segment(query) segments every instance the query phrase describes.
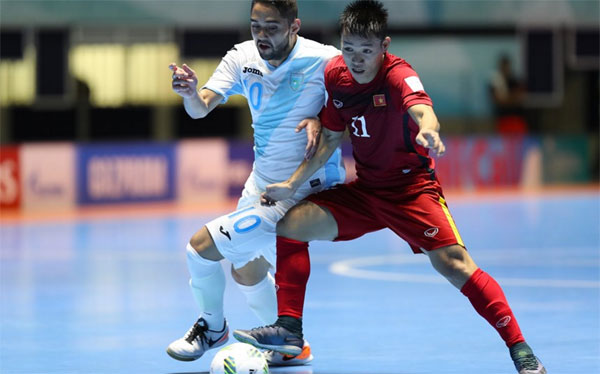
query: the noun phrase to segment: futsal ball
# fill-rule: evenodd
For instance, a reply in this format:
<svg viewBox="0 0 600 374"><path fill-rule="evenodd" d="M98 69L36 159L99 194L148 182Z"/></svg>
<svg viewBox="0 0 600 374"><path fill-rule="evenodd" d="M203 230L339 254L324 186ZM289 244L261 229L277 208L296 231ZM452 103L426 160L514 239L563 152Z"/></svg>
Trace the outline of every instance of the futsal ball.
<svg viewBox="0 0 600 374"><path fill-rule="evenodd" d="M234 343L223 348L216 354L212 361L209 374L269 374L268 364L263 353L251 345L244 343Z"/></svg>

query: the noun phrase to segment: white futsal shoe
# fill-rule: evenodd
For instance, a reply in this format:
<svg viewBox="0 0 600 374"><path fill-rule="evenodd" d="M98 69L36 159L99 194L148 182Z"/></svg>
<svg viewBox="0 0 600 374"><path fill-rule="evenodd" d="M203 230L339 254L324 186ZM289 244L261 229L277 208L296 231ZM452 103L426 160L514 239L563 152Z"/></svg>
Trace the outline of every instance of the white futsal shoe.
<svg viewBox="0 0 600 374"><path fill-rule="evenodd" d="M166 352L174 359L182 361L193 361L199 358L208 350L219 347L225 344L228 340L229 329L226 320L224 320L224 326L220 331L210 330L206 322L203 318L199 318L189 331L181 338L171 343L167 348Z"/></svg>
<svg viewBox="0 0 600 374"><path fill-rule="evenodd" d="M305 365L311 362L314 358L312 354L310 346L307 340L304 338L304 345L300 354L296 356L292 356L283 354L275 351L269 350L264 352L265 357L269 366L273 367L284 366L298 366Z"/></svg>

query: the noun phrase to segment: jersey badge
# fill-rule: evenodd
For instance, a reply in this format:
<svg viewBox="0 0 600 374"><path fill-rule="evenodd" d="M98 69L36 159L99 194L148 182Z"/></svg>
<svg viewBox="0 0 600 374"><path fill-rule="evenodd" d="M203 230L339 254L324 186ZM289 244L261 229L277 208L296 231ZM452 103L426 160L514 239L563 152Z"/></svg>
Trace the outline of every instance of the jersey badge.
<svg viewBox="0 0 600 374"><path fill-rule="evenodd" d="M335 108L339 109L343 107L343 105L344 105L342 101L335 99L333 99L333 103L335 107Z"/></svg>
<svg viewBox="0 0 600 374"><path fill-rule="evenodd" d="M304 79L304 74L302 73L292 73L290 77L290 86L293 91L298 91L301 87L303 83Z"/></svg>
<svg viewBox="0 0 600 374"><path fill-rule="evenodd" d="M387 106L385 95L386 94L378 94L373 96L373 103L375 107L383 107Z"/></svg>

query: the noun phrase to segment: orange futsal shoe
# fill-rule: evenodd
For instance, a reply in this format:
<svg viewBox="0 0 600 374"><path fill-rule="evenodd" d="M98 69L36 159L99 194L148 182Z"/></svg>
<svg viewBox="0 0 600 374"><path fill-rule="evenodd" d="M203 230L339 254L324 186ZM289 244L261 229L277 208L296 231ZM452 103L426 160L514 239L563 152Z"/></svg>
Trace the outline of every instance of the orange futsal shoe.
<svg viewBox="0 0 600 374"><path fill-rule="evenodd" d="M298 366L305 365L311 362L314 358L312 354L310 346L306 339L304 341L304 345L300 354L296 356L286 355L275 351L269 350L265 351L264 354L269 366L273 367L286 366Z"/></svg>

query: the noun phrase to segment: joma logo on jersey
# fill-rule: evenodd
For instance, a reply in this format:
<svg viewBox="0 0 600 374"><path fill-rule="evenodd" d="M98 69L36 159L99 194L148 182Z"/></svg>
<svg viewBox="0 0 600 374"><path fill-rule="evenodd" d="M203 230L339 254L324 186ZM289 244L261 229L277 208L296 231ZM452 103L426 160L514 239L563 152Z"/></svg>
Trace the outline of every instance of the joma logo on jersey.
<svg viewBox="0 0 600 374"><path fill-rule="evenodd" d="M258 75L262 77L263 77L263 75L261 71L257 69L248 67L244 67L243 73L245 74L246 73Z"/></svg>

